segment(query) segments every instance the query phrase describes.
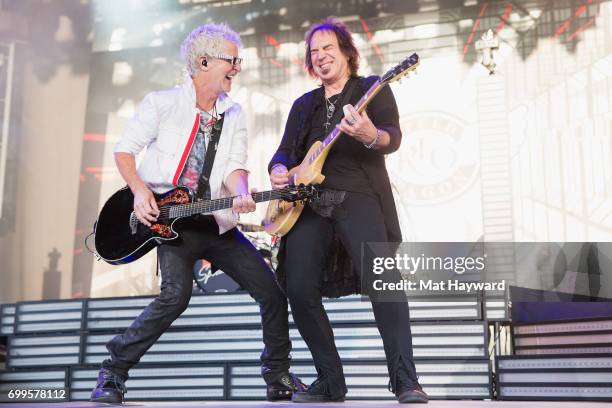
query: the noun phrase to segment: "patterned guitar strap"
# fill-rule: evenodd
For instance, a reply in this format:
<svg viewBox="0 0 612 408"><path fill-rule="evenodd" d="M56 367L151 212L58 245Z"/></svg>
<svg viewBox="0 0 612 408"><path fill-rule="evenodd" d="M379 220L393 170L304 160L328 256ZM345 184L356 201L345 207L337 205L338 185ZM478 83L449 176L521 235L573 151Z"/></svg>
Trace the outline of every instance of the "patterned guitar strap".
<svg viewBox="0 0 612 408"><path fill-rule="evenodd" d="M218 144L221 134L223 126L225 113L221 113L220 118L214 122L209 141L206 150L203 168L198 181L198 185L196 195L196 200L202 200L210 190L209 180L216 154Z"/></svg>

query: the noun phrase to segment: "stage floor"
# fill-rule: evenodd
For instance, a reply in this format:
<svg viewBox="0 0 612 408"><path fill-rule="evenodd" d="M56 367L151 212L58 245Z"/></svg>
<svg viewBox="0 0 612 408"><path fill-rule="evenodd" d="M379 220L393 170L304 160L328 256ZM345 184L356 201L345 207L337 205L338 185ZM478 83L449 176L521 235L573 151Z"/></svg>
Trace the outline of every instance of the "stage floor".
<svg viewBox="0 0 612 408"><path fill-rule="evenodd" d="M176 408L187 407L228 408L271 407L269 408L328 407L361 408L396 407L400 406L397 402L387 401L347 401L343 403L323 404L272 403L260 401L233 401L171 402L130 402L122 405L127 408L139 408L143 407L160 408ZM608 406L609 402L583 402L531 401L445 401L438 400L423 404L402 404L401 406L416 406L432 408L466 408L470 407L483 408L531 408L581 408L585 406ZM38 403L30 405L37 408L66 407L76 408L81 407L110 407L114 405L104 404L98 404L87 402L67 402L63 403ZM0 404L7 407L13 406L23 408L23 403L19 404Z"/></svg>

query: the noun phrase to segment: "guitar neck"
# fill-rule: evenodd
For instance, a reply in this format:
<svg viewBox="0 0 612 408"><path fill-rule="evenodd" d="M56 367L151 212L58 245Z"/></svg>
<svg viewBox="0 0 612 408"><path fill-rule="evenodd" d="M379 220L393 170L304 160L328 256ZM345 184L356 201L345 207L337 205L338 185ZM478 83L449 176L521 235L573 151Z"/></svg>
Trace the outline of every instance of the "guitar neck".
<svg viewBox="0 0 612 408"><path fill-rule="evenodd" d="M171 206L169 210L169 218L185 217L197 214L208 213L233 207L233 201L237 196L230 197L211 200L198 201L190 203ZM281 199L283 195L283 190L270 190L268 191L252 193L251 196L256 203L278 199Z"/></svg>
<svg viewBox="0 0 612 408"><path fill-rule="evenodd" d="M366 109L368 105L376 95L386 84L381 83L378 79L360 99L355 106L356 112L362 113ZM342 133L338 128L334 128L334 130L324 139L322 147L317 153L311 160L311 163L315 159L322 154L327 154L338 138Z"/></svg>
<svg viewBox="0 0 612 408"><path fill-rule="evenodd" d="M355 106L356 110L361 114L372 100L383 87L407 74L411 71L415 70L419 63L419 56L414 52L410 57L406 58L399 64L388 71L376 81L360 99ZM319 147L307 157L302 163L306 163L307 158L307 165L311 165L317 161L319 165L325 160L331 148L342 133L335 127L331 133L327 136Z"/></svg>

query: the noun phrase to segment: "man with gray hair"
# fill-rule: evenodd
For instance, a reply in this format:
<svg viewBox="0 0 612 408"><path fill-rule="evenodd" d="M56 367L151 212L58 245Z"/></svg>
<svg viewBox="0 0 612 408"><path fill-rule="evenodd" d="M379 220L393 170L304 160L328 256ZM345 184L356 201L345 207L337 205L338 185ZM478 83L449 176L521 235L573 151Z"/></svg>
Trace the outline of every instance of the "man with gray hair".
<svg viewBox="0 0 612 408"><path fill-rule="evenodd" d="M195 260L205 258L229 275L259 303L263 330L262 374L268 386L266 395L269 400L290 399L294 391L302 391L306 388L289 370L291 343L289 338L287 300L279 288L272 272L258 252L236 227L239 214L255 211L255 205L248 188L246 116L240 105L230 100L228 93L236 76L240 73L242 59L237 55L241 44L239 35L224 24L207 24L193 30L182 43L181 51L189 77L181 87L147 94L115 148L115 157L118 169L134 196L133 208L138 219L149 227L160 214L153 192L163 193L181 185L197 191L196 197L213 199L235 196L232 209L181 219L173 225L182 238L159 246L158 257L162 281L160 293L123 333L113 338L107 345L111 359L104 360L98 376L98 382L91 395L92 402L121 403L126 390L124 383L128 378L128 372L186 308L189 302L193 285L192 270ZM135 156L146 147L146 153L136 169Z"/></svg>

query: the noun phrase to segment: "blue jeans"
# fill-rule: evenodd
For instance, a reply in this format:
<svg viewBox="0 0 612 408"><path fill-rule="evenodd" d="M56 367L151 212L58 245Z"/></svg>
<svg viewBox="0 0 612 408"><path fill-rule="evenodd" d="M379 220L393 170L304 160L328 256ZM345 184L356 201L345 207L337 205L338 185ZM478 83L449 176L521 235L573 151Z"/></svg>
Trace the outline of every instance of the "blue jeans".
<svg viewBox="0 0 612 408"><path fill-rule="evenodd" d="M291 344L289 337L287 301L279 287L272 272L256 249L236 228L219 235L217 224L212 216L200 216L196 219L180 220L174 225L181 238L170 243L161 245L158 249L158 254L162 280L159 296L154 299L123 333L113 338L106 346L112 357L103 361L102 366L127 379L129 369L136 364L145 353L180 315L187 307L192 293L193 281L192 268L197 259L206 259L230 276L257 301L260 307L263 330L264 349L261 354L262 368L264 378L289 369Z"/></svg>

